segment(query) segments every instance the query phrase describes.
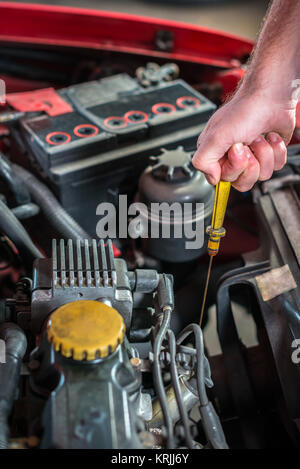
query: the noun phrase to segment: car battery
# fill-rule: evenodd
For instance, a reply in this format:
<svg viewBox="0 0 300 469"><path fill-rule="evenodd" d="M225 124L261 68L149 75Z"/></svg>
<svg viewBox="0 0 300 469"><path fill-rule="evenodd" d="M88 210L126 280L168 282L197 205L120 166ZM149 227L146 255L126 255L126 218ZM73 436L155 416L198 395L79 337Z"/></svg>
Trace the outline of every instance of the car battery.
<svg viewBox="0 0 300 469"><path fill-rule="evenodd" d="M169 82L161 82L154 86L145 88L135 79L126 74L119 74L114 76L61 89L57 93L68 105L70 112L57 115L50 115L43 112L27 113L20 123L24 142L34 167L55 193L63 206L91 235L95 234L97 219L96 206L103 201L117 204L119 193L133 194L136 189L139 175L149 162L149 157L160 153L161 148L175 148L179 145L195 149L197 137L215 109L215 105L180 79Z"/></svg>

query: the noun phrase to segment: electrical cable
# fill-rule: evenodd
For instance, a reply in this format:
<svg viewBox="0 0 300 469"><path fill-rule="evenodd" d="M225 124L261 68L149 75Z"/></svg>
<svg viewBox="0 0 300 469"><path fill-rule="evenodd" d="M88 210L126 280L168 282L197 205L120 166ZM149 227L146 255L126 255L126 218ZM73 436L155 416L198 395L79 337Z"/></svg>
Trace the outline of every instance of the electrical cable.
<svg viewBox="0 0 300 469"><path fill-rule="evenodd" d="M176 361L176 340L173 331L169 329L167 334L169 343L170 359L171 360L170 367L172 383L179 412L183 425L185 433L185 437L188 448L192 449L194 445L190 430L188 414L183 400L181 389Z"/></svg>
<svg viewBox="0 0 300 469"><path fill-rule="evenodd" d="M198 394L199 394L200 405L204 406L208 404L208 399L205 386L205 376L204 353L204 348L203 335L200 326L196 324L190 324L178 335L177 340L177 344L180 345L189 335L193 333L195 337L196 350L197 362L197 369L196 374Z"/></svg>
<svg viewBox="0 0 300 469"><path fill-rule="evenodd" d="M220 421L218 416L212 404L209 400L206 392L205 383L205 361L203 333L199 325L195 324L190 324L177 336L177 344L179 345L192 333L194 333L197 356L196 377L198 394L200 403L200 413L203 426L207 439L211 444L214 449L228 449L228 447Z"/></svg>
<svg viewBox="0 0 300 469"><path fill-rule="evenodd" d="M160 355L162 344L168 330L171 318L171 308L166 308L163 314L163 318L162 323L156 336L154 341L153 352L153 378L156 392L159 399L167 432L167 446L170 450L174 448L173 422L168 410L168 403L164 385L160 363Z"/></svg>

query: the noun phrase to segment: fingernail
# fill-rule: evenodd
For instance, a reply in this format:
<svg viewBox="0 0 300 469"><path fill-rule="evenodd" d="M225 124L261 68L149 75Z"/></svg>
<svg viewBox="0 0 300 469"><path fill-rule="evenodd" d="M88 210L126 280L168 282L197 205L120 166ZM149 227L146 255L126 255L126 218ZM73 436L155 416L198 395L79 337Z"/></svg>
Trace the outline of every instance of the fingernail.
<svg viewBox="0 0 300 469"><path fill-rule="evenodd" d="M254 143L259 143L263 140L262 136L258 136L254 141Z"/></svg>
<svg viewBox="0 0 300 469"><path fill-rule="evenodd" d="M205 175L205 176L209 184L214 185L216 185L215 179L211 176L206 174Z"/></svg>
<svg viewBox="0 0 300 469"><path fill-rule="evenodd" d="M272 143L276 143L279 142L279 138L277 134L275 133L270 133L269 135L268 133L268 138Z"/></svg>
<svg viewBox="0 0 300 469"><path fill-rule="evenodd" d="M242 155L244 151L244 145L241 143L237 143L233 145L232 148L237 154Z"/></svg>

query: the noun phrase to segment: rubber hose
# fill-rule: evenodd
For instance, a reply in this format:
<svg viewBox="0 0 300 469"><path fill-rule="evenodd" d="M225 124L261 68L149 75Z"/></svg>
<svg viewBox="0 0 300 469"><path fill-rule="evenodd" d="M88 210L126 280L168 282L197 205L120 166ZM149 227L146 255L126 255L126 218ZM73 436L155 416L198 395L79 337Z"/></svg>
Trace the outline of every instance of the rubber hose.
<svg viewBox="0 0 300 469"><path fill-rule="evenodd" d="M34 201L38 204L53 227L61 234L63 238L76 240L79 239L86 239L91 240L91 238L80 226L66 211L61 205L53 194L44 183L38 180L35 176L25 169L15 164L13 164L14 173L24 182L30 193Z"/></svg>
<svg viewBox="0 0 300 469"><path fill-rule="evenodd" d="M9 427L8 420L12 410L18 387L22 362L27 346L27 341L24 333L15 323L4 323L0 328L0 339L5 346L1 348L5 350L5 355L0 357L1 358L0 363L0 449L8 449Z"/></svg>
<svg viewBox="0 0 300 469"><path fill-rule="evenodd" d="M14 195L16 200L19 205L26 204L30 202L30 195L28 190L23 182L17 176L14 172L11 164L7 158L0 152L0 175L6 182Z"/></svg>
<svg viewBox="0 0 300 469"><path fill-rule="evenodd" d="M10 209L0 200L0 231L7 235L10 240L14 243L17 248L19 252L21 257L28 268L31 269L33 262L36 258L43 258L44 256L34 244L27 232L23 226Z"/></svg>
<svg viewBox="0 0 300 469"><path fill-rule="evenodd" d="M30 203L26 204L20 205L12 209L13 214L20 220L31 218L37 215L40 211L40 209L38 205L33 203Z"/></svg>

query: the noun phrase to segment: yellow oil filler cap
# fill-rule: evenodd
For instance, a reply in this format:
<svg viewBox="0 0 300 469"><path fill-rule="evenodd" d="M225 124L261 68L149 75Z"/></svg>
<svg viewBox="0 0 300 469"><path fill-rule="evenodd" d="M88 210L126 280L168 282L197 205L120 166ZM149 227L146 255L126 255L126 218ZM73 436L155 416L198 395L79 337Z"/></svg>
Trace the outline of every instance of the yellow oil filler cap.
<svg viewBox="0 0 300 469"><path fill-rule="evenodd" d="M117 346L124 341L125 329L125 324L121 315L113 308L101 302L89 300L79 300L64 305L58 308L51 316L48 322L47 327L48 340L52 343L54 349L65 357L80 361L85 360L91 361L100 358L106 357L116 350Z"/></svg>

